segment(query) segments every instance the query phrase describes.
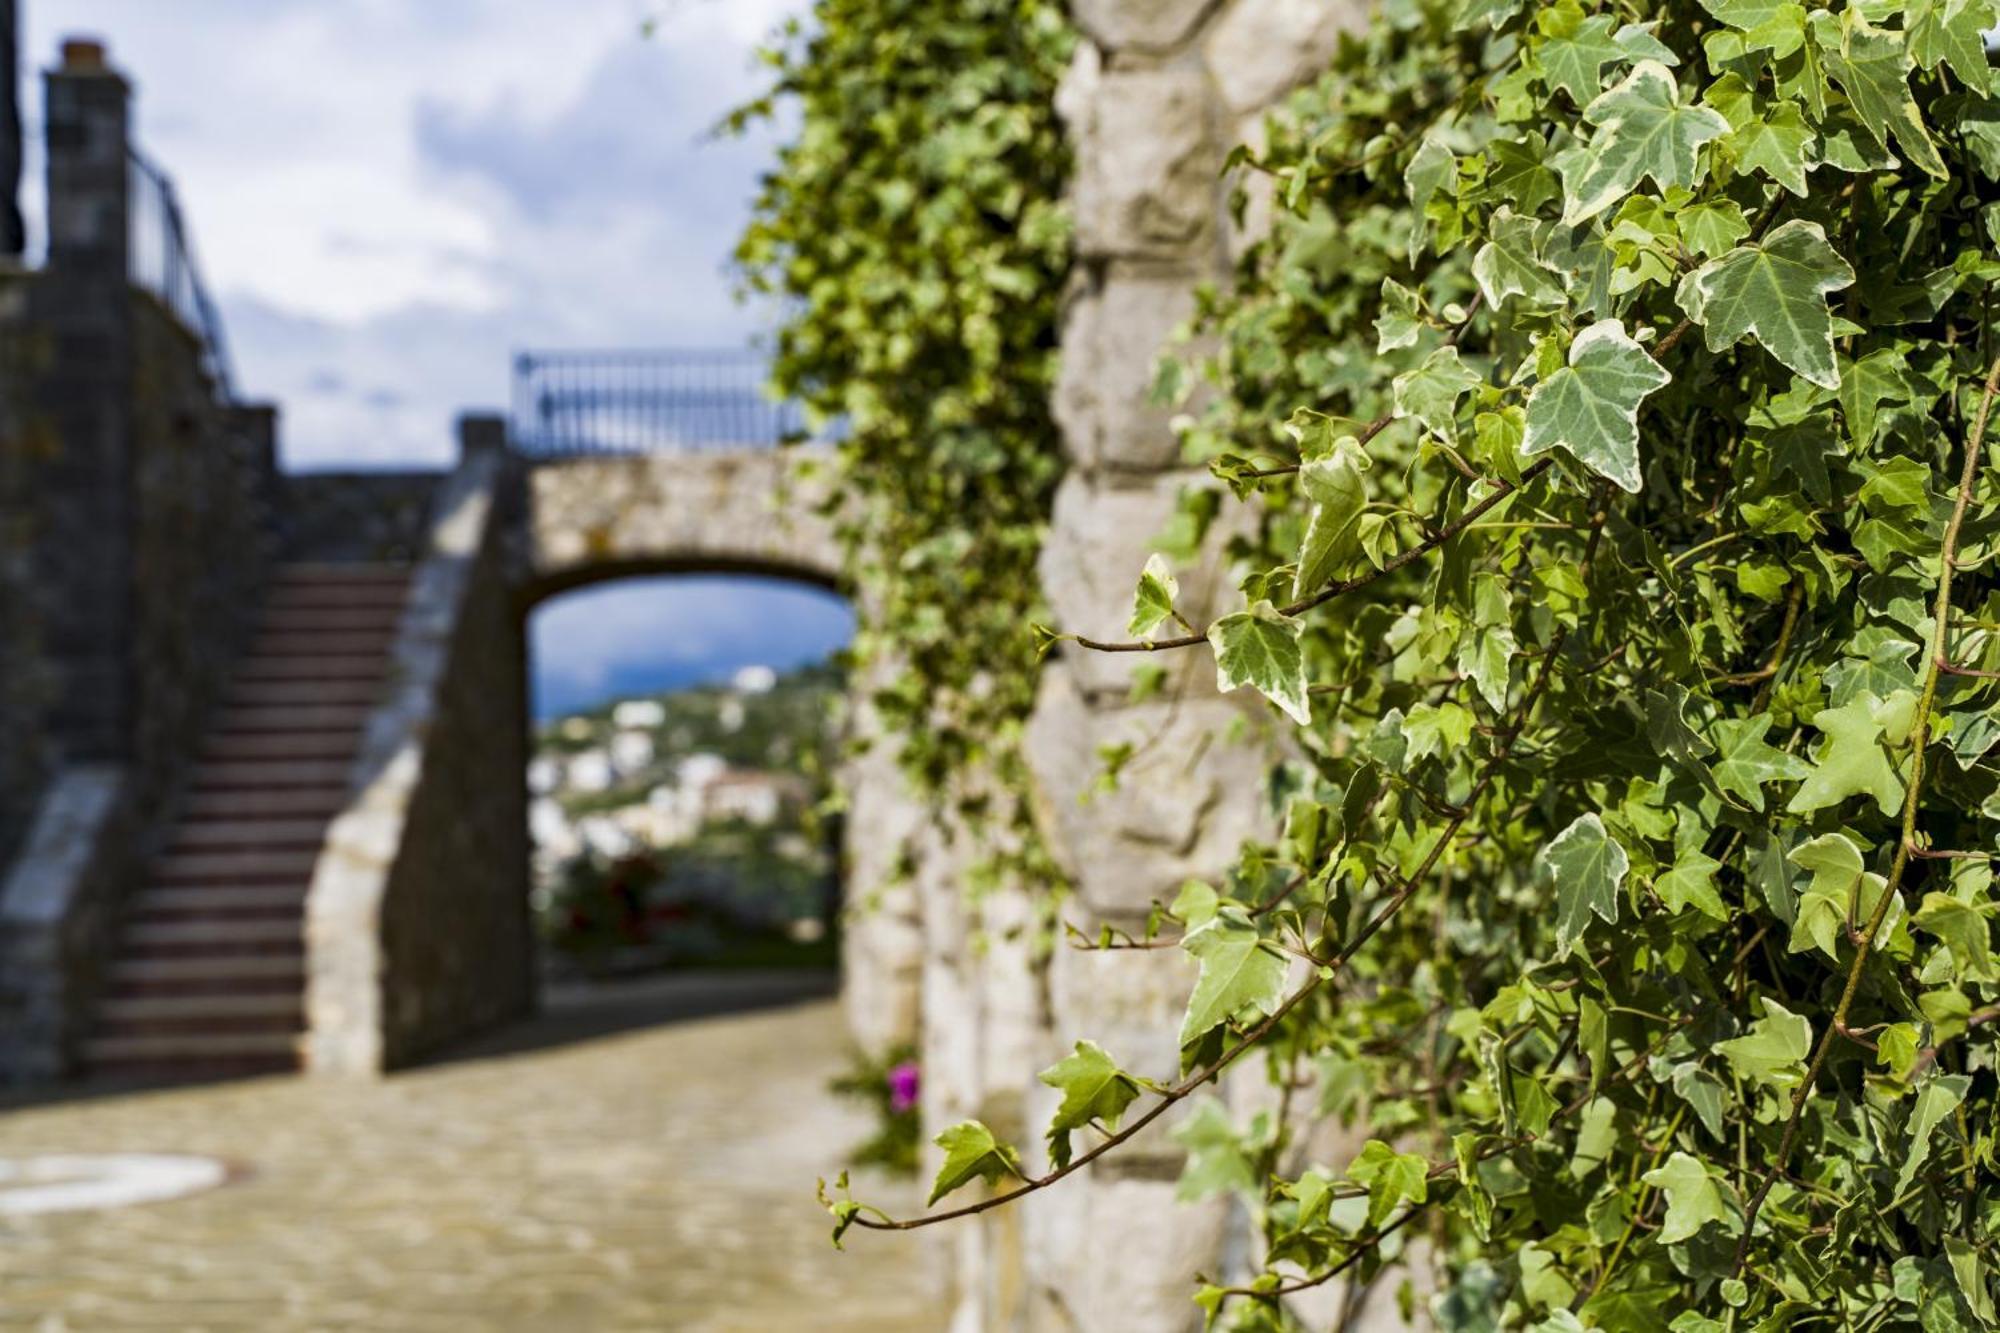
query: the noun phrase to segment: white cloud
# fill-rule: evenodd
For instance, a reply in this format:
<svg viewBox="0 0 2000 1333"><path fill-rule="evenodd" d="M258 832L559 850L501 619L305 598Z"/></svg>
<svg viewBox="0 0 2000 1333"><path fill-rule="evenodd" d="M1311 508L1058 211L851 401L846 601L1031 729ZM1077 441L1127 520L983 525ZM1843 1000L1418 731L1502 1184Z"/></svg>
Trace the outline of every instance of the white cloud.
<svg viewBox="0 0 2000 1333"><path fill-rule="evenodd" d="M37 67L53 58L59 34L97 33L135 83L140 142L175 176L211 285L221 300L244 390L283 402L287 461L300 465L445 461L450 420L460 407L497 404L506 394L507 353L517 345L740 344L759 320L733 304L727 258L770 141L712 143L704 136L724 112L759 89L751 50L804 0L172 0L25 0L24 56ZM39 120L39 91L23 100Z"/></svg>

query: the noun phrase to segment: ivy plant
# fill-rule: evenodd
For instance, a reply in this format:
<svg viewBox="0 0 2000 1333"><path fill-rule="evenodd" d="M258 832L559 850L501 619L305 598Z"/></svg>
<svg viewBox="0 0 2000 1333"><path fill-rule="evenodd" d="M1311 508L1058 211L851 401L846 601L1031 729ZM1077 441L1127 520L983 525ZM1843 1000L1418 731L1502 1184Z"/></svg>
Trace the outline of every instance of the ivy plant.
<svg viewBox="0 0 2000 1333"><path fill-rule="evenodd" d="M2000 19L1992 0L1664 1L1396 0L1271 118L1263 149L1238 151L1245 225L1268 213L1265 234L1202 309L1212 353L1162 376L1168 394L1209 381L1184 443L1257 523L1232 549L1242 602L1208 626L1181 622L1170 562L1140 570L1131 627L1063 626L1066 651L1211 653L1220 688L1259 690L1292 725L1276 783L1283 834L1245 847L1231 874L1160 905L1154 937L1106 947L1181 947L1199 968L1175 1070L1124 1069L1117 1051L1086 1044L1043 1076L1063 1093L1046 1169L978 1125L952 1126L937 1193L981 1192L908 1219L832 1202L840 1227L924 1227L1056 1187L1185 1102L1186 1195L1239 1194L1262 1234L1246 1270L1212 1275L1191 1294L1228 1328L1305 1328L1312 1288L1390 1271L1445 1329L1993 1328L2000 1249L1993 856L2000 851L2000 482L1987 429L2000 369L1991 311L2000 223L2000 109L1982 38ZM1240 1125L1205 1096L1226 1070L1279 1083L1268 1110ZM1359 1148L1322 1160L1325 1122L1346 1124Z"/></svg>

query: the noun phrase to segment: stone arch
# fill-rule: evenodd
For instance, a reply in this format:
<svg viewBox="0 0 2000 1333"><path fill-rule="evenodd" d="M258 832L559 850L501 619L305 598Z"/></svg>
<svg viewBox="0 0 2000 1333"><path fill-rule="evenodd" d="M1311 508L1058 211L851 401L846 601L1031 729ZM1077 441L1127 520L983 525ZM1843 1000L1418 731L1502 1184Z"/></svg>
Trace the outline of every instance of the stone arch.
<svg viewBox="0 0 2000 1333"><path fill-rule="evenodd" d="M526 477L522 576L529 603L587 583L632 575L685 572L774 574L844 592L841 548L831 520L820 511L826 494L830 451L811 447L707 453L588 457L535 463Z"/></svg>

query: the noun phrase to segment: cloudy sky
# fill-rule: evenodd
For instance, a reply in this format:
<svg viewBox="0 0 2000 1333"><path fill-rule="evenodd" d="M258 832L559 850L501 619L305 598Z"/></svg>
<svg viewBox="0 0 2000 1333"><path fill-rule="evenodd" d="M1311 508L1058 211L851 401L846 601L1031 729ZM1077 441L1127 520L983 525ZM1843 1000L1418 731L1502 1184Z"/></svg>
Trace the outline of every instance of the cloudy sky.
<svg viewBox="0 0 2000 1333"><path fill-rule="evenodd" d="M284 462L292 468L442 464L452 457L451 421L464 407L505 406L511 352L522 347L742 346L769 321L736 301L728 257L773 138L717 140L709 132L724 113L760 88L753 50L802 0L22 0L23 112L40 122L38 78L64 34L100 35L135 86L139 142L174 176L230 339L241 390L282 404ZM636 679L647 663L684 676L691 652L714 668L798 652L802 626L845 640L845 618L806 614L797 598L763 603L743 585L681 582L644 592L635 584L576 594L560 606L569 634L536 631L544 686L565 691ZM724 614L726 588L763 614ZM658 648L661 622L682 627L673 651Z"/></svg>

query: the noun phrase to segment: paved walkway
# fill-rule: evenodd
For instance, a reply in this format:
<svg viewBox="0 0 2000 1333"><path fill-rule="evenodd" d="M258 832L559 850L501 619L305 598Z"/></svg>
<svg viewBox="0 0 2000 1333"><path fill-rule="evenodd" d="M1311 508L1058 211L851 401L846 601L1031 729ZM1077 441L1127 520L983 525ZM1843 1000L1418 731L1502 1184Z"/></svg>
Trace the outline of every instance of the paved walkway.
<svg viewBox="0 0 2000 1333"><path fill-rule="evenodd" d="M468 1057L366 1086L286 1078L59 1102L0 1112L0 1158L59 1152L167 1152L225 1157L239 1174L231 1184L193 1197L103 1212L0 1218L0 1328L37 1330L327 1330L578 1333L612 1329L706 1333L930 1333L946 1323L926 1279L921 1237L857 1237L844 1255L831 1249L811 1188L867 1129L864 1117L823 1093L845 1047L835 1006L821 998L706 1018L718 995L767 1003L792 995L798 983L741 977L651 986L563 1006ZM916 1202L914 1186L871 1184L867 1195L902 1208Z"/></svg>

